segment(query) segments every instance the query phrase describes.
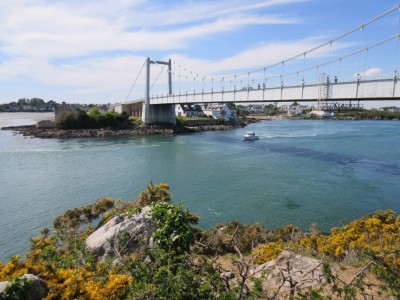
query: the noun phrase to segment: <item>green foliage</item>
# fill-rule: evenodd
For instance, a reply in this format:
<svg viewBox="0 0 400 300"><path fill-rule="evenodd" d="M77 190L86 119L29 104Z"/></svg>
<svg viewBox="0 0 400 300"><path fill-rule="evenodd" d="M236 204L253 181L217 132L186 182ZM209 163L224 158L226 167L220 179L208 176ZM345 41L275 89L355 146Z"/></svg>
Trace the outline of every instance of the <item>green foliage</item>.
<svg viewBox="0 0 400 300"><path fill-rule="evenodd" d="M227 104L228 108L231 110L237 110L237 107L235 103L231 103L231 102Z"/></svg>
<svg viewBox="0 0 400 300"><path fill-rule="evenodd" d="M232 239L234 236L236 245L241 252L250 252L255 247L262 243L265 243L273 239L269 230L258 223L249 225L247 224L242 224L235 220L223 226L219 224L208 231L204 231L202 234L202 243L208 245L208 249L202 250L208 253L212 253L216 252L221 254L228 253L237 253L232 243Z"/></svg>
<svg viewBox="0 0 400 300"><path fill-rule="evenodd" d="M225 124L225 119L222 117L218 118L217 119L218 124L222 125Z"/></svg>
<svg viewBox="0 0 400 300"><path fill-rule="evenodd" d="M78 112L66 112L62 113L57 117L55 125L61 129L89 129L104 128L108 127L113 128L124 128L128 126L128 120L129 116L125 113L120 114L116 112L107 112L103 114L99 111L97 107L94 107L89 110L89 113L86 113L83 109Z"/></svg>
<svg viewBox="0 0 400 300"><path fill-rule="evenodd" d="M133 278L133 285L131 298L136 299L203 299L233 299L225 289L217 271L209 261L203 257L197 257L194 259L186 255L181 255L171 256L169 252L162 249L152 248L143 253L129 269Z"/></svg>
<svg viewBox="0 0 400 300"><path fill-rule="evenodd" d="M272 116L278 115L280 112L278 107L276 106L274 106L269 112L267 115Z"/></svg>
<svg viewBox="0 0 400 300"><path fill-rule="evenodd" d="M138 206L130 208L126 211L128 217L132 217L133 215L140 214L142 210L142 207Z"/></svg>
<svg viewBox="0 0 400 300"><path fill-rule="evenodd" d="M293 225L282 226L271 231L259 224L248 225L233 221L224 226L218 225L211 230L200 233L193 225L198 222L198 217L183 209L181 205L172 204L168 185L163 183L155 185L151 183L135 202L116 201L106 198L80 208L68 210L54 221L55 231L43 230L42 236L31 239L31 248L23 261L17 255L6 264L0 263L0 281L19 277L26 273L32 273L44 279L49 290L46 299L233 299L276 299L275 291L264 291L261 278L252 278L251 270L256 257L244 257L241 252L249 252L257 246L268 255L282 247L297 251L312 250L314 255L347 264L350 258L358 260L360 270L350 281L342 279L340 273L333 272L327 263L322 264L327 285L318 289L301 290L295 289L289 299L352 299L366 297L372 284L377 282L374 292L392 295L395 299L400 298L400 238L399 234L400 218L391 210L377 211L340 228L333 228L330 234L322 234L314 228L309 233L303 234ZM134 236L128 231L121 230L114 241L121 258L118 264L97 261L93 253L87 250L85 240L93 230L93 226L106 223L112 216L119 214L133 215L139 212L144 205L152 205L151 214L157 228L153 234L154 245L150 247L140 243L142 236ZM224 270L223 260L218 262L216 253L239 252L240 259L232 260L237 268L236 279L230 280L221 278L220 270ZM16 278L4 294L0 294L0 299L23 299L28 283ZM195 239L206 249L201 256L194 246ZM141 245L135 252L129 251L131 241ZM249 280L253 283L248 293L242 293ZM95 220L104 217L100 224Z"/></svg>
<svg viewBox="0 0 400 300"><path fill-rule="evenodd" d="M195 240L195 229L190 225L198 223L198 217L192 214L188 210L183 210L182 205L176 205L165 202L157 202L152 205L152 217L156 224L156 230L153 235L153 238L158 247L166 251L170 251L171 254L181 254L188 251L191 245Z"/></svg>
<svg viewBox="0 0 400 300"><path fill-rule="evenodd" d="M80 208L76 208L68 210L62 215L58 217L54 220L54 227L59 230L77 229L83 225L91 223L94 220L98 218L103 214L114 207L115 203L112 199L108 198L104 198L97 200L92 204L87 205Z"/></svg>
<svg viewBox="0 0 400 300"><path fill-rule="evenodd" d="M170 202L172 198L172 196L169 191L169 187L166 183L162 183L155 185L151 182L144 192L140 193L135 202L136 205L143 207L155 202Z"/></svg>
<svg viewBox="0 0 400 300"><path fill-rule="evenodd" d="M76 112L63 112L59 114L56 119L55 124L56 127L62 129L75 129L79 128L80 125L78 121L78 113Z"/></svg>
<svg viewBox="0 0 400 300"><path fill-rule="evenodd" d="M186 126L186 122L185 118L181 116L177 116L176 119L176 126L178 127L182 127Z"/></svg>
<svg viewBox="0 0 400 300"><path fill-rule="evenodd" d="M143 124L143 122L141 118L137 117L129 117L129 122L134 126L139 126Z"/></svg>
<svg viewBox="0 0 400 300"><path fill-rule="evenodd" d="M237 109L237 116L240 117L245 117L249 115L249 112L247 110L243 109Z"/></svg>
<svg viewBox="0 0 400 300"><path fill-rule="evenodd" d="M369 110L355 111L354 110L350 111L338 112L338 118L347 118L364 119L385 120L400 119L400 112L381 111L379 110Z"/></svg>
<svg viewBox="0 0 400 300"><path fill-rule="evenodd" d="M0 300L14 300L27 299L29 295L28 294L29 290L32 285L32 282L27 280L26 278L16 278L15 280L14 278L2 293L0 293Z"/></svg>

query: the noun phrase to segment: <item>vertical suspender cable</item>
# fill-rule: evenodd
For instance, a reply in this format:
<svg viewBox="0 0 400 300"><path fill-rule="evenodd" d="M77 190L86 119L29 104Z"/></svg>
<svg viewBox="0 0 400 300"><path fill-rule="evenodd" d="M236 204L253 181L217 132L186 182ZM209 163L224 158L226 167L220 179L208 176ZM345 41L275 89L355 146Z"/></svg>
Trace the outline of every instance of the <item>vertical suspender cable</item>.
<svg viewBox="0 0 400 300"><path fill-rule="evenodd" d="M397 40L396 52L395 61L395 69L394 71L396 78L398 74L398 64L399 48L399 43L400 35L398 35ZM398 31L396 32L400 33L400 10L398 10Z"/></svg>
<svg viewBox="0 0 400 300"><path fill-rule="evenodd" d="M360 51L359 57L358 68L357 75L358 79L360 78L360 74L361 68L360 69L361 63L361 58L362 54ZM364 25L362 25L360 29L361 31L361 38L359 39L362 39L364 30Z"/></svg>
<svg viewBox="0 0 400 300"><path fill-rule="evenodd" d="M305 75L304 77L305 73L305 62L306 52L304 52L303 55L303 69L302 80L302 84L304 84L305 80Z"/></svg>

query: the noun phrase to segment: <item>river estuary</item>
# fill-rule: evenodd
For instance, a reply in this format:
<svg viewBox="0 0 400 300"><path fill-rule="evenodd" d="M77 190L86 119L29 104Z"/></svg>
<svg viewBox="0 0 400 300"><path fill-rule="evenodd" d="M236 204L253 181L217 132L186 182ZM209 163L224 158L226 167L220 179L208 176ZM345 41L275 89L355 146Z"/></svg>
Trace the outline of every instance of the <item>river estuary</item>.
<svg viewBox="0 0 400 300"><path fill-rule="evenodd" d="M170 185L174 203L182 202L186 208L200 215L200 226L206 229L233 219L248 223L260 222L269 227L292 223L306 230L315 222L322 231L352 220L374 210L390 208L400 213L400 123L396 121L347 121L273 120L250 125L246 128L227 131L216 131L182 135L61 140L26 138L9 131L0 131L0 261L4 261L18 253L22 254L29 248L29 238L39 234L43 228L52 226L53 219L67 209L81 206L103 197L119 198L132 201L151 182L165 182ZM243 141L242 135L247 131L255 131L261 138L256 141Z"/></svg>

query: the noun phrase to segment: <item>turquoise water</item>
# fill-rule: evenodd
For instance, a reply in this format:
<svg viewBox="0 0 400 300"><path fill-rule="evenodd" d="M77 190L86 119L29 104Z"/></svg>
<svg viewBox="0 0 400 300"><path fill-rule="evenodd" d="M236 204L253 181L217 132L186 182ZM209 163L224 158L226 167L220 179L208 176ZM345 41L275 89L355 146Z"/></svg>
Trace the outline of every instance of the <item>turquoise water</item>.
<svg viewBox="0 0 400 300"><path fill-rule="evenodd" d="M4 261L13 255L25 252L29 246L29 238L39 234L41 229L51 227L53 219L67 209L84 205L104 196L126 200L133 199L151 182L165 182L170 185L174 203L183 202L185 207L200 215L200 224L204 229L234 219L247 223L260 222L269 227L292 223L306 230L313 223L317 223L321 229L325 230L357 218L370 211L389 208L400 212L400 123L396 121L300 121L278 120L252 124L246 128L229 131L209 132L184 135L66 140L46 140L27 138L5 131L0 131L0 261ZM243 141L242 136L247 131L255 131L261 138L256 141Z"/></svg>

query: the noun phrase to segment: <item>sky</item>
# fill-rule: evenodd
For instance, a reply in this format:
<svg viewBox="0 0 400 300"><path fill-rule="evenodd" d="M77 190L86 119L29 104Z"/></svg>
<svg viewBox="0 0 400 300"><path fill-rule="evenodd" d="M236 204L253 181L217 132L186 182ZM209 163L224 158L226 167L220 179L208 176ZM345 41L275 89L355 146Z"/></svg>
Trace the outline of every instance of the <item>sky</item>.
<svg viewBox="0 0 400 300"><path fill-rule="evenodd" d="M315 66L369 46L400 32L400 14L398 10L340 40L292 61L287 59L311 49L363 24L400 3L390 0L218 0L211 1L195 0L156 0L152 1L138 0L0 0L0 103L16 101L20 98L39 98L71 103L114 103L144 97L144 72L140 72L146 57L160 61L173 60L173 91L198 88L202 78L230 78L231 85L234 74L242 74L236 80L258 82L264 75L259 72L248 76L248 72L268 67L266 77L276 78L281 75ZM384 44L352 56L348 59L287 77L287 81L297 82L303 78L307 81L317 80L320 73L346 78L354 77L358 73L364 76L391 76L398 67L399 45L398 38ZM161 83L166 81L166 71L159 65L152 65L152 93L163 93L165 88ZM193 78L189 84L182 81L185 77ZM385 104L400 106L399 100ZM368 103L379 108L382 104Z"/></svg>

